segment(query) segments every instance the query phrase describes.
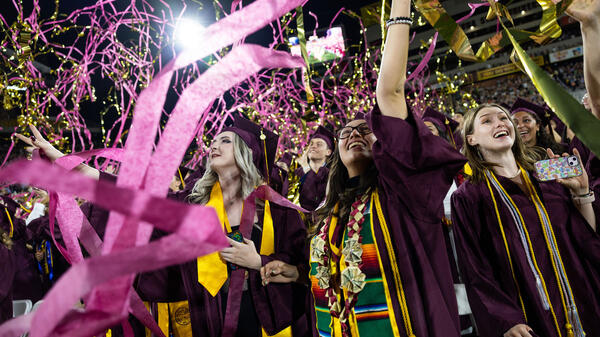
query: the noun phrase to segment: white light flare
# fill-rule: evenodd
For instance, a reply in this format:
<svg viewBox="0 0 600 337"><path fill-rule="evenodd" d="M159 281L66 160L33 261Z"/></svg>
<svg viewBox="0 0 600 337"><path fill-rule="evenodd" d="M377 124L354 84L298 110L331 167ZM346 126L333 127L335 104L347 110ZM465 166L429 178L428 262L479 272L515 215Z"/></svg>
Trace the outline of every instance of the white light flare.
<svg viewBox="0 0 600 337"><path fill-rule="evenodd" d="M203 34L202 34L205 29L203 25L196 21L192 19L183 18L177 21L175 29L174 36L177 43L179 45L186 50L193 51L199 48L202 44L200 40Z"/></svg>

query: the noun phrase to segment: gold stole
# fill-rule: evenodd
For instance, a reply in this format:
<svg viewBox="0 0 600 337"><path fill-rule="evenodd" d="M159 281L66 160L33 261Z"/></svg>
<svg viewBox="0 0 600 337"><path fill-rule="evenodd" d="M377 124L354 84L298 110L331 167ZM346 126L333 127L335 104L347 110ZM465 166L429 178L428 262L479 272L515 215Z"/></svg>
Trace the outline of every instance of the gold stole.
<svg viewBox="0 0 600 337"><path fill-rule="evenodd" d="M182 301L178 302L162 303L163 302L156 303L157 309L156 317L158 326L165 336L170 336L170 330L174 337L192 337L192 335L190 316L188 301ZM151 331L147 328L145 328L145 337L152 337ZM151 312L150 303L148 302L144 302L147 310Z"/></svg>
<svg viewBox="0 0 600 337"><path fill-rule="evenodd" d="M198 282L207 289L212 296L216 296L219 291L228 278L227 267L226 263L219 257L219 251L211 254L197 258L197 264ZM270 255L274 253L274 229L269 200L265 200L265 204L261 242L260 255ZM224 206L222 193L219 182L216 182L212 188L209 201L205 206L214 208L222 225L224 232L230 233L231 229ZM291 331L291 327L289 327L272 336L281 337L292 336ZM270 336L262 329L262 336Z"/></svg>

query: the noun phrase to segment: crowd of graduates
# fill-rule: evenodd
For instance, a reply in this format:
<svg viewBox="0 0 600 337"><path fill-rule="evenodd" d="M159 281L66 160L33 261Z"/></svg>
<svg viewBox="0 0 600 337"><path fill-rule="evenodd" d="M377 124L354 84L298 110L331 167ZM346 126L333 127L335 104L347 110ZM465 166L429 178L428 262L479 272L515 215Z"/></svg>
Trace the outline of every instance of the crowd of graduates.
<svg viewBox="0 0 600 337"><path fill-rule="evenodd" d="M377 90L377 104L370 114L357 114L338 130L319 127L311 136L307 149L287 149L282 157L276 158L278 135L240 116L212 140L205 166L193 172L179 172L173 180L169 197L182 202L204 205L214 208L231 245L223 250L177 265L137 275L134 286L166 336L378 336L435 337L462 336L519 337L600 336L600 239L597 228L600 211L600 161L548 107L517 96L508 101L481 104L475 109L450 117L431 108L419 113L407 107L404 91L410 16L410 0L393 0ZM24 299L38 301L69 267L56 247L62 244L59 230L52 231L48 215L43 214L49 200L44 191L36 190L28 208L16 197L24 187L14 185L3 189L0 234L0 323L12 317L12 300ZM568 13L580 22L584 41L585 82L589 93L584 103L595 116L600 116L600 55L596 41L600 34L600 3L596 1L583 11L576 0ZM535 170L537 161L573 155L580 165L579 176L547 180ZM32 126L33 137L17 136L33 150L40 150L50 162L63 156ZM109 212L82 200L80 207L99 236L103 237ZM102 172L82 164L74 169L97 180L115 181L119 172ZM131 326L137 337L151 334L133 316L122 324ZM122 325L110 329L110 336L125 334ZM153 240L168 234L154 229ZM253 193L257 190L267 191L256 201Z"/></svg>

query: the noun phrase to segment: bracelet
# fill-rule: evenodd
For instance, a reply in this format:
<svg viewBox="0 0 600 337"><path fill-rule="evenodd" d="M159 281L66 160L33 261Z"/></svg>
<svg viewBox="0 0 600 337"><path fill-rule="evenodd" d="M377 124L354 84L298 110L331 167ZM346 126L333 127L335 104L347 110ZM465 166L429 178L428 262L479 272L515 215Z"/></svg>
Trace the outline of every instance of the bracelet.
<svg viewBox="0 0 600 337"><path fill-rule="evenodd" d="M584 195L572 196L573 203L577 206L581 206L595 201L595 197L594 192L590 190L590 192Z"/></svg>
<svg viewBox="0 0 600 337"><path fill-rule="evenodd" d="M394 17L394 18L387 19L385 25L387 30L388 27L395 24L405 24L410 26L413 24L413 20L409 17Z"/></svg>
<svg viewBox="0 0 600 337"><path fill-rule="evenodd" d="M592 190L590 189L588 189L588 192L584 194L580 195L576 195L572 194L572 197L575 198L585 198L590 196L594 194Z"/></svg>

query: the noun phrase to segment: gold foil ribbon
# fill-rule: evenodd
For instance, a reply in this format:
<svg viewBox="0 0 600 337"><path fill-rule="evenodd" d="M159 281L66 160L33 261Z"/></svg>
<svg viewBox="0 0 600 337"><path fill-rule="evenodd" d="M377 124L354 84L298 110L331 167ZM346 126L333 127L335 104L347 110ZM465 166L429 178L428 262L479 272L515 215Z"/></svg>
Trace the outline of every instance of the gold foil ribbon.
<svg viewBox="0 0 600 337"><path fill-rule="evenodd" d="M481 62L485 61L496 52L511 44L510 39L506 36L505 31L500 31L484 41L475 54L473 48L465 32L445 10L438 0L415 0L414 5L419 12L433 27L444 39L461 60L476 62ZM538 30L533 32L511 28L507 29L520 43L531 39L538 43L544 43L551 39L557 38L562 32L557 20L557 16L561 15L568 5L561 3L557 6L550 0L536 0L542 8L543 13ZM503 17L507 18L513 24L512 18L509 13L507 7L492 0L488 0L490 5L486 19L491 20L497 18L501 22ZM572 0L566 1L570 3Z"/></svg>
<svg viewBox="0 0 600 337"><path fill-rule="evenodd" d="M306 64L306 68L303 68L302 79L305 89L308 103L314 103L314 95L311 88L310 84L311 76L311 71L308 54L306 46L306 37L304 25L303 14L303 10L302 5L296 8L297 17L296 17L298 36L301 53L302 57Z"/></svg>

